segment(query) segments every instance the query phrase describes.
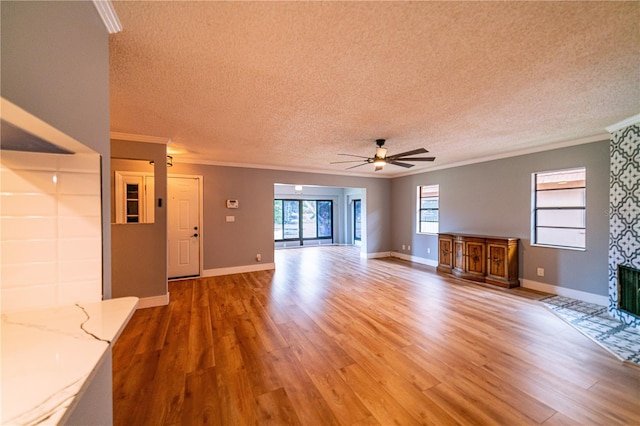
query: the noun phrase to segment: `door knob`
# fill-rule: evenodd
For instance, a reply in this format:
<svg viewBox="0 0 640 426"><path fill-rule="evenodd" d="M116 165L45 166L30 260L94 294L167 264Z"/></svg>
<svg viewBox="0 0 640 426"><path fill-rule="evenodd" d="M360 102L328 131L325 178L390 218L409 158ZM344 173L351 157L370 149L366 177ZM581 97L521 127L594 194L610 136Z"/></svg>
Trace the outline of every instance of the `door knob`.
<svg viewBox="0 0 640 426"><path fill-rule="evenodd" d="M196 234L193 234L193 237L198 237L198 233L194 233Z"/></svg>

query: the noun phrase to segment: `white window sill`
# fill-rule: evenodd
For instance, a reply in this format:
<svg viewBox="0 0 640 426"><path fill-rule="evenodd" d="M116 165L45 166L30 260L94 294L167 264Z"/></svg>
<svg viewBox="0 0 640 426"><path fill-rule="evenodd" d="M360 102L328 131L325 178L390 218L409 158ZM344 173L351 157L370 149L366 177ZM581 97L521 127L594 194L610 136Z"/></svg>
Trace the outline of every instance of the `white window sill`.
<svg viewBox="0 0 640 426"><path fill-rule="evenodd" d="M533 243L529 245L532 247L539 247L556 249L560 249L576 251L580 251L585 252L587 248L573 247L563 246L559 246L540 244L535 244Z"/></svg>

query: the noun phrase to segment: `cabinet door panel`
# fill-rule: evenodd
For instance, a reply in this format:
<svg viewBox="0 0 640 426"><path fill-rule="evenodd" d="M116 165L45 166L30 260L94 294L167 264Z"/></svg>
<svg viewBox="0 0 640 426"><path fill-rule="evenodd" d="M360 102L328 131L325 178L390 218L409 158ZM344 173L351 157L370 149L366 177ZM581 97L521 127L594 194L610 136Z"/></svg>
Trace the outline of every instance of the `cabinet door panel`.
<svg viewBox="0 0 640 426"><path fill-rule="evenodd" d="M485 269L485 247L484 243L474 242L467 242L467 272L474 274L479 274L484 275Z"/></svg>
<svg viewBox="0 0 640 426"><path fill-rule="evenodd" d="M465 270L464 261L464 242L460 241L454 241L454 250L455 254L454 261L454 269L458 270L461 272Z"/></svg>
<svg viewBox="0 0 640 426"><path fill-rule="evenodd" d="M440 259L439 263L444 266L453 267L453 263L452 240L448 239L439 239L439 249Z"/></svg>
<svg viewBox="0 0 640 426"><path fill-rule="evenodd" d="M496 245L491 245L491 243L488 247L488 266L487 264L488 275L503 279L507 279L507 250L506 246Z"/></svg>

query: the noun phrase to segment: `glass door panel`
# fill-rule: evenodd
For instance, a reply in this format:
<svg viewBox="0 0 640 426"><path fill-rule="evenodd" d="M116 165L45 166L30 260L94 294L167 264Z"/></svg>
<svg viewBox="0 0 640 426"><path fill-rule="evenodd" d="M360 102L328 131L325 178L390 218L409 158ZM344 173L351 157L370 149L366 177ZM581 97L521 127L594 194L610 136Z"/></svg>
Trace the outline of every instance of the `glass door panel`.
<svg viewBox="0 0 640 426"><path fill-rule="evenodd" d="M304 200L306 201L302 201L303 215L303 239L313 238L317 238L316 208L316 201L308 201Z"/></svg>
<svg viewBox="0 0 640 426"><path fill-rule="evenodd" d="M299 238L300 234L299 217L299 207L300 205L298 201L283 200L283 209L284 239L295 239Z"/></svg>
<svg viewBox="0 0 640 426"><path fill-rule="evenodd" d="M274 200L274 239L279 240L283 239L283 200Z"/></svg>
<svg viewBox="0 0 640 426"><path fill-rule="evenodd" d="M332 201L317 201L317 219L318 237L332 237Z"/></svg>

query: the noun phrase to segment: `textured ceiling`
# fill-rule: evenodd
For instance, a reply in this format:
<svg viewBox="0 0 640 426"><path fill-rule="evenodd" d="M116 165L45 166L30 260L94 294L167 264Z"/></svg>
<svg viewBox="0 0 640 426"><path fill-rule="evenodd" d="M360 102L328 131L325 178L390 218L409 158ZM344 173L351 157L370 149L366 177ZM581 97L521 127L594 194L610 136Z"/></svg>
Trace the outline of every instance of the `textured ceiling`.
<svg viewBox="0 0 640 426"><path fill-rule="evenodd" d="M387 138L388 155L423 147L438 159L432 163L417 163L411 170L389 165L375 176L392 176L568 144L605 134L605 128L640 112L640 2L157 2L115 1L114 5L124 31L110 36L111 131L170 138L175 161L187 160L278 168L374 175L372 164L346 171L347 164L329 165L331 161L348 160L337 153L374 156L376 138Z"/></svg>

